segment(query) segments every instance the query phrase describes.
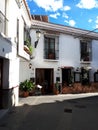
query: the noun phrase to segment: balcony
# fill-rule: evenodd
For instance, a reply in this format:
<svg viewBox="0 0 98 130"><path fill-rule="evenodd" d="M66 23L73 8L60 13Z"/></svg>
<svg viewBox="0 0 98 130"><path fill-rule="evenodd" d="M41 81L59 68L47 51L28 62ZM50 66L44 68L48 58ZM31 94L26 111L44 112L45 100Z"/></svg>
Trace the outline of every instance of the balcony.
<svg viewBox="0 0 98 130"><path fill-rule="evenodd" d="M81 54L81 63L90 63L92 58L90 53L88 52L84 52L82 53Z"/></svg>
<svg viewBox="0 0 98 130"><path fill-rule="evenodd" d="M2 33L6 35L7 35L7 30L8 20L4 14L0 11L0 33Z"/></svg>
<svg viewBox="0 0 98 130"><path fill-rule="evenodd" d="M27 41L24 41L24 51L31 56L32 55L33 47L32 48L31 44L29 40L25 40Z"/></svg>
<svg viewBox="0 0 98 130"><path fill-rule="evenodd" d="M56 50L53 52L51 52L47 49L45 49L44 54L44 59L51 60L58 60L59 58L59 52L60 51Z"/></svg>

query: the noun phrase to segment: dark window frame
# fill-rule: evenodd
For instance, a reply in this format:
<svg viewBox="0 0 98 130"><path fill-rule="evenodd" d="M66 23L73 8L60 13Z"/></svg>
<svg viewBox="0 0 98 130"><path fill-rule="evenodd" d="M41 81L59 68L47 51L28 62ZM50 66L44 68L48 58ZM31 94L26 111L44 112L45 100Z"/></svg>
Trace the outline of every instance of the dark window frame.
<svg viewBox="0 0 98 130"><path fill-rule="evenodd" d="M94 75L94 82L98 82L97 78L98 72L95 72Z"/></svg>
<svg viewBox="0 0 98 130"><path fill-rule="evenodd" d="M47 59L51 59L55 60L59 58L58 54L59 52L59 46L58 48L59 44L60 43L56 43L56 37L54 36L55 37L51 36L44 36L44 58ZM56 46L56 44L57 44L57 45Z"/></svg>
<svg viewBox="0 0 98 130"><path fill-rule="evenodd" d="M87 62L92 60L92 42L88 40L80 40L80 60L85 62L86 60Z"/></svg>

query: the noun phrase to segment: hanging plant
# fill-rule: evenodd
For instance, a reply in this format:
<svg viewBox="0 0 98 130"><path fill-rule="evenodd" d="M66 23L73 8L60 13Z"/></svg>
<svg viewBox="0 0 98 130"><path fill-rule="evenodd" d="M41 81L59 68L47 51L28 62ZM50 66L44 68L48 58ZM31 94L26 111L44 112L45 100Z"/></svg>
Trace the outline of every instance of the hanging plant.
<svg viewBox="0 0 98 130"><path fill-rule="evenodd" d="M24 40L24 46L25 44L24 49L29 55L32 55L33 49L33 48L29 39L28 38L25 42ZM27 47L26 48L26 46L27 46Z"/></svg>

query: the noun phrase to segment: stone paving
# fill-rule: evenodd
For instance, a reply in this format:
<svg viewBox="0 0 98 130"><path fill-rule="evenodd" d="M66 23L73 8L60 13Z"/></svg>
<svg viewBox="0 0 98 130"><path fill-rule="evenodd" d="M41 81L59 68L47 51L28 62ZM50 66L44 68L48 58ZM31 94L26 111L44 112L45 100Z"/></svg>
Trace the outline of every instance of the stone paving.
<svg viewBox="0 0 98 130"><path fill-rule="evenodd" d="M0 121L0 130L98 130L98 93L89 93L87 94L73 94L55 95L37 96L33 96L25 98L20 98L20 101L18 106L14 108L5 115Z"/></svg>

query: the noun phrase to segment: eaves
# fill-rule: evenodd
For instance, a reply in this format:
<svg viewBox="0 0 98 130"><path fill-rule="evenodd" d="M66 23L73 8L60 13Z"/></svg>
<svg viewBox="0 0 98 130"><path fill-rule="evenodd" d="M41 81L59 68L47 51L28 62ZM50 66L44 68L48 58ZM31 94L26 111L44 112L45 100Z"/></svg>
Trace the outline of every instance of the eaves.
<svg viewBox="0 0 98 130"><path fill-rule="evenodd" d="M98 33L96 32L85 30L81 29L68 26L60 25L61 24L56 24L48 22L44 22L35 20L32 20L31 30L32 29L40 29L45 31L49 30L50 31L54 31L58 33L60 33L72 35L76 38L86 38L98 40Z"/></svg>

